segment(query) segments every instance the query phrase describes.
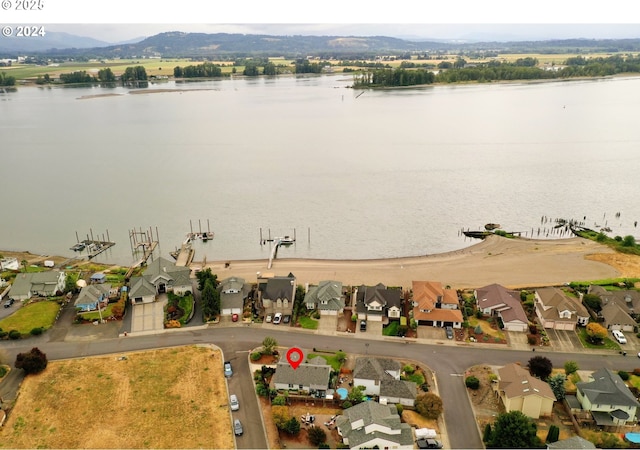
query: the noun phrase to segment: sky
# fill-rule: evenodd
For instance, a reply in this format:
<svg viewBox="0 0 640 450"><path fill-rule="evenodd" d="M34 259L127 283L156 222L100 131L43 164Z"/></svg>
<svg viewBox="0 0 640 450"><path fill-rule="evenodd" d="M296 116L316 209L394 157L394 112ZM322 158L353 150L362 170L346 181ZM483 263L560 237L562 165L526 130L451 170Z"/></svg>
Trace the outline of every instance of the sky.
<svg viewBox="0 0 640 450"><path fill-rule="evenodd" d="M356 35L363 36L380 35L411 39L484 40L534 40L576 38L640 38L640 3L636 0L609 0L605 3L588 0L538 0L528 3L511 0L458 0L451 2L420 0L407 0L397 3L402 7L390 7L391 3L336 0L324 0L320 2L306 2L298 0L245 0L241 1L183 0L176 2L113 0L107 3L88 2L84 0L37 0L39 9L24 11L16 10L19 0L1 0L0 24L29 24L46 25L47 31L61 31L113 43L169 31L287 35Z"/></svg>

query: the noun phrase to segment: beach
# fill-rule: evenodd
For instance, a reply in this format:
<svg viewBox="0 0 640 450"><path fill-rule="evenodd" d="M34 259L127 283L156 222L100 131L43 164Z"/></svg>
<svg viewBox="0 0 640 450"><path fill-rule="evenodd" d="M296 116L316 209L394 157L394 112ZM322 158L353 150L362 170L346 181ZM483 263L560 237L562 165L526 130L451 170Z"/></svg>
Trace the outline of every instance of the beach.
<svg viewBox="0 0 640 450"><path fill-rule="evenodd" d="M457 251L424 256L369 260L275 259L271 269L267 269L268 260L206 262L205 268L210 268L221 280L231 276L244 278L246 282L256 282L258 271L263 276L269 274L285 276L291 273L295 276L298 284L315 284L323 280L335 280L347 285L373 285L381 283L387 286L400 286L410 290L413 280L438 281L455 289L476 288L494 283L498 283L510 288L521 288L560 285L573 281L596 280L621 277L640 277L640 257L620 254L602 244L578 237L563 239L544 240L540 239L510 239L498 236L490 236L474 245ZM202 267L202 261L192 263L192 268Z"/></svg>
<svg viewBox="0 0 640 450"><path fill-rule="evenodd" d="M335 280L351 286L383 284L387 286L399 286L410 290L413 281L438 281L455 289L476 288L495 283L514 289L559 285L574 281L590 281L611 278L640 278L640 256L621 254L602 244L578 237L563 239L531 239L521 238L511 239L493 235L467 248L445 253L422 256L364 260L290 259L275 259L270 270L266 259L248 260L209 261L204 264L196 259L191 265L192 269L210 268L219 280L231 277L239 277L250 283L257 281L258 272L262 276L287 276L290 272L295 276L298 284L315 284L324 280ZM40 264L47 259L55 261L57 265L73 262L65 257L18 252L0 251L4 256L27 260L29 264Z"/></svg>

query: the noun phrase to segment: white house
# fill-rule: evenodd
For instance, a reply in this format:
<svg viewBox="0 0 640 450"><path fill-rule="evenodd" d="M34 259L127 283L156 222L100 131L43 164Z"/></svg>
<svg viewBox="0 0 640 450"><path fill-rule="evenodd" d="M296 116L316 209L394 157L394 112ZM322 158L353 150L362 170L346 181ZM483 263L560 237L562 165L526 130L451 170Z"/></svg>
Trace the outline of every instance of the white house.
<svg viewBox="0 0 640 450"><path fill-rule="evenodd" d="M51 297L63 292L65 287L66 276L64 272L52 271L45 271L47 272L21 273L16 276L10 291L10 297L16 300L26 300L34 296Z"/></svg>

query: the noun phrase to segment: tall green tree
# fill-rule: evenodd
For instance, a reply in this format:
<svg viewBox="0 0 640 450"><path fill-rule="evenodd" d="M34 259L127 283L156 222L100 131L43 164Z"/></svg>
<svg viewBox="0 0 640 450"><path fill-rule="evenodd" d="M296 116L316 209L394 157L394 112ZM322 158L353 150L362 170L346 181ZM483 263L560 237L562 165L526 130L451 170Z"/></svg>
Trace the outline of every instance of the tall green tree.
<svg viewBox="0 0 640 450"><path fill-rule="evenodd" d="M205 282L201 297L202 301L203 320L206 321L213 319L217 315L215 311L215 298L217 293L219 299L219 295L213 285L213 283L210 279Z"/></svg>
<svg viewBox="0 0 640 450"><path fill-rule="evenodd" d="M567 379L565 374L559 373L555 375L548 378L548 383L557 400L561 400L565 398L566 391L565 384Z"/></svg>
<svg viewBox="0 0 640 450"><path fill-rule="evenodd" d="M499 414L494 424L491 439L488 444L488 447L501 448L532 448L540 446L540 441L536 434L537 430L536 424L527 416L519 411L511 411L511 412Z"/></svg>
<svg viewBox="0 0 640 450"><path fill-rule="evenodd" d="M565 373L568 376L576 372L579 370L579 366L578 366L577 362L571 360L567 360L564 365Z"/></svg>
<svg viewBox="0 0 640 450"><path fill-rule="evenodd" d="M110 68L106 68L104 69L100 69L98 73L98 80L102 82L115 82L116 78L114 74Z"/></svg>

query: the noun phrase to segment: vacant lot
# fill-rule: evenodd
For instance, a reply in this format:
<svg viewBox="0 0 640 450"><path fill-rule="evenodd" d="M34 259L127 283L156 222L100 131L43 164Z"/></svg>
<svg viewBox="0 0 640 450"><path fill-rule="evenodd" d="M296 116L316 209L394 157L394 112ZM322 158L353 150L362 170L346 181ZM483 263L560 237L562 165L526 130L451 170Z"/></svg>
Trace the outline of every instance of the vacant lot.
<svg viewBox="0 0 640 450"><path fill-rule="evenodd" d="M190 346L101 357L51 362L42 374L27 377L23 382L17 402L0 433L0 448L234 448L225 380L222 374L222 352L206 347Z"/></svg>

